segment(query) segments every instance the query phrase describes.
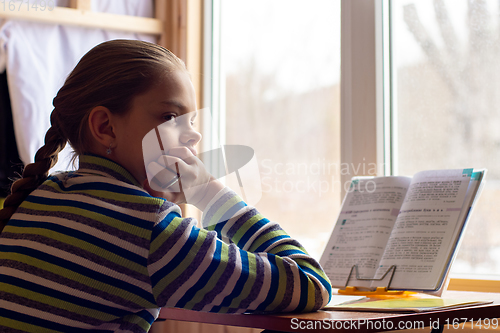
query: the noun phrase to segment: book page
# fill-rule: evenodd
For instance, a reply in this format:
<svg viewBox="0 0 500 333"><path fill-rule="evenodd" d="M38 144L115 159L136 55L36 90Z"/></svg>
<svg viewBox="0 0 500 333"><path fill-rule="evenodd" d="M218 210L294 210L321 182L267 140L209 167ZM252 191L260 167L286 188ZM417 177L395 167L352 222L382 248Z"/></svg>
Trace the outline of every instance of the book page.
<svg viewBox="0 0 500 333"><path fill-rule="evenodd" d="M471 178L472 169L425 171L415 175L412 181L381 260L377 276L381 276L391 265L398 265L390 286L391 289L436 290L441 282L440 278L445 268L444 262L449 256L450 244L454 241L460 214L464 205L464 201Z"/></svg>
<svg viewBox="0 0 500 333"><path fill-rule="evenodd" d="M394 224L407 190L410 184L411 178L405 177L377 177L375 178L361 178L353 179L350 189L345 198L337 221L328 243L321 258L320 262L334 287L344 288L353 264L359 267L359 277L364 278L373 278ZM349 281L349 286L364 287L369 287L372 282L357 280L354 272Z"/></svg>
<svg viewBox="0 0 500 333"><path fill-rule="evenodd" d="M448 274L452 263L458 252L462 239L461 235L465 232L467 221L479 196L483 185L484 185L483 181L486 171L485 169L482 170L474 171L471 176L471 180L469 184L464 202L464 208L460 213L456 227L453 233L452 239L444 253L449 255L446 258L445 254L436 261L436 266L442 265L441 266L445 267L442 274L441 280L444 280Z"/></svg>

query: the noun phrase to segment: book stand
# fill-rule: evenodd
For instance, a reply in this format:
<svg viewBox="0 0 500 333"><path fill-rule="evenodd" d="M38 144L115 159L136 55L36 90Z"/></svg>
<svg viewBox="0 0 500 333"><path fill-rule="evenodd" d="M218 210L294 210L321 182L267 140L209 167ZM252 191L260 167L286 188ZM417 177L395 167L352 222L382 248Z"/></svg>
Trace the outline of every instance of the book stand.
<svg viewBox="0 0 500 333"><path fill-rule="evenodd" d="M400 297L415 294L415 292L404 291L394 290L388 290L392 281L396 269L396 265L392 265L383 275L381 278L363 278L359 277L358 265L353 265L351 269L345 285L345 288L338 290L338 294L351 295L356 295L373 297L382 296L396 296ZM377 287L375 291L358 290L357 287L350 286L348 285L354 270L355 270L355 276L356 280L363 281L380 281L384 280L387 275L392 271L387 286L383 287L384 286Z"/></svg>

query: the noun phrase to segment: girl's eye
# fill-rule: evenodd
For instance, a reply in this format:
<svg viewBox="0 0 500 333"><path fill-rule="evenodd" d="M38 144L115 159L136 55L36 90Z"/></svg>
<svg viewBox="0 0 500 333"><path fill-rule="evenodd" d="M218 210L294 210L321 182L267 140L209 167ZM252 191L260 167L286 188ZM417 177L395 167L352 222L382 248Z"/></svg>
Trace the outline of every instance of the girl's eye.
<svg viewBox="0 0 500 333"><path fill-rule="evenodd" d="M174 120L175 120L176 116L175 114L170 114L163 116L163 117L166 122L168 122Z"/></svg>

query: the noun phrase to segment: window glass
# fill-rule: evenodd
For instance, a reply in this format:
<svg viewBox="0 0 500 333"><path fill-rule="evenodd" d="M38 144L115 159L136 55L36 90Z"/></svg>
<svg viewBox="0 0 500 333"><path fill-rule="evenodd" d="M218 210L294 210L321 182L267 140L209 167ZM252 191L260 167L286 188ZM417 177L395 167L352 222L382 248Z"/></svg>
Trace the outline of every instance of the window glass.
<svg viewBox="0 0 500 333"><path fill-rule="evenodd" d="M499 2L484 0L392 0L392 58L394 105L393 149L394 174L411 175L421 170L448 168L487 168L486 184L471 219L460 250L452 269L453 274L500 274L500 242L499 231L500 205L496 202L500 195L500 96L499 92L500 80L499 62L500 48Z"/></svg>
<svg viewBox="0 0 500 333"><path fill-rule="evenodd" d="M339 95L340 67L340 0L221 0L220 27L220 66L223 91L219 92L224 99L225 109L220 111L225 120L225 140L227 144L239 144L253 147L258 162L263 195L256 207L265 217L279 223L286 231L299 240L314 257L319 257L336 220L340 203L340 134L339 127L340 99Z"/></svg>

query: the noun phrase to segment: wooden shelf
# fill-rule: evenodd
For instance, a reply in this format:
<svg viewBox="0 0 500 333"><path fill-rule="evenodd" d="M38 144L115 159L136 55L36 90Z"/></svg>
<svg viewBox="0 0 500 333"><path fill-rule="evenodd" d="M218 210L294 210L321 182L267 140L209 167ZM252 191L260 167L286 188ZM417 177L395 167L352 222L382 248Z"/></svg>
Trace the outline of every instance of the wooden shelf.
<svg viewBox="0 0 500 333"><path fill-rule="evenodd" d="M4 8L0 3L0 18L15 20L25 20L35 22L77 26L89 28L96 28L108 30L115 30L129 32L149 34L159 36L163 33L164 25L163 21L159 19L95 12L91 11L88 7L79 7L85 9L61 7L56 7L51 10L46 7L43 11L39 9L38 10L28 9L25 5L19 6L17 4L15 10L9 10L7 0Z"/></svg>

